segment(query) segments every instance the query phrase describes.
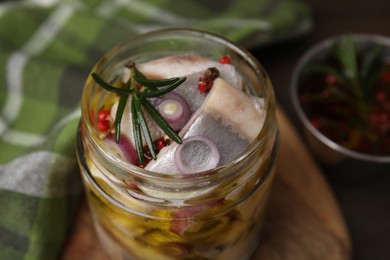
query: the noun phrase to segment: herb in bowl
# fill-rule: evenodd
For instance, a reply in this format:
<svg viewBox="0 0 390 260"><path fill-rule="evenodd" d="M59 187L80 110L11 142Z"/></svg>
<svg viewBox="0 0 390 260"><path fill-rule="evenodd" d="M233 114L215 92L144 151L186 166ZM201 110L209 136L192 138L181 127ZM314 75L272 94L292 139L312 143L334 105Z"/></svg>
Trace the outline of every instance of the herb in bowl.
<svg viewBox="0 0 390 260"><path fill-rule="evenodd" d="M299 97L302 108L313 126L330 140L344 147L363 154L380 155L390 155L390 58L389 47L378 43L368 43L356 42L352 36L346 36L335 42L321 58L309 62L303 69L303 73L300 79Z"/></svg>

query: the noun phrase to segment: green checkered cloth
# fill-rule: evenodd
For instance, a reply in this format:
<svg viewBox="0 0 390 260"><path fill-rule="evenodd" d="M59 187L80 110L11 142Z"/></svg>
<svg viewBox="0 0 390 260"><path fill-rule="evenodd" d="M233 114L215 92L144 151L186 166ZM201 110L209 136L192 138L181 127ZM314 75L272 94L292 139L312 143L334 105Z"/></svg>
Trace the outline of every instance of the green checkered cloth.
<svg viewBox="0 0 390 260"><path fill-rule="evenodd" d="M0 1L0 259L57 259L81 196L82 187L75 157L75 134L80 115L79 104L82 88L87 75L100 56L119 42L144 32L167 27L189 27L205 29L222 34L249 47L257 46L299 35L308 31L312 25L308 9L296 0L132 0L37 0L33 1Z"/></svg>

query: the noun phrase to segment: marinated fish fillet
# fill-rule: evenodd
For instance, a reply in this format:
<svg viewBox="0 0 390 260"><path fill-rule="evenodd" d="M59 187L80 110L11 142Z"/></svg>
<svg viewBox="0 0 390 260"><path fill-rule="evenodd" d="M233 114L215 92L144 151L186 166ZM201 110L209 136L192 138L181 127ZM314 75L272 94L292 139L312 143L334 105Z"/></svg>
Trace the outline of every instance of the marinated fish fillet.
<svg viewBox="0 0 390 260"><path fill-rule="evenodd" d="M242 92L229 85L227 82L219 78L214 81L213 86L204 103L185 126L180 133L183 139L193 136L203 136L208 138L216 145L221 156L219 166L234 159L247 148L250 143L254 140L261 130L265 117L265 111L254 104L253 99ZM149 170L169 174L181 174L175 163L174 157L175 149L179 146L175 143L162 149L158 155L158 159L149 163L145 168ZM195 150L192 154L196 154Z"/></svg>

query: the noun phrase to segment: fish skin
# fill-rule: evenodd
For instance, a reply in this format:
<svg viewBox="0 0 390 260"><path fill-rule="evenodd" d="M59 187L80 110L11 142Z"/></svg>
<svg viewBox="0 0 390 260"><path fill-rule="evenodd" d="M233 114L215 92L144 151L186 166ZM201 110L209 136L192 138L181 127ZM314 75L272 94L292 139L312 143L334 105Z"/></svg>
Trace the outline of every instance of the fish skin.
<svg viewBox="0 0 390 260"><path fill-rule="evenodd" d="M223 119L228 119L225 123L230 125L241 134L243 138L252 141L257 137L263 125L266 112L261 109L259 110L253 102L251 97L243 92L238 90L231 86L221 78L216 78L211 91L202 107L202 110L210 114L221 114Z"/></svg>

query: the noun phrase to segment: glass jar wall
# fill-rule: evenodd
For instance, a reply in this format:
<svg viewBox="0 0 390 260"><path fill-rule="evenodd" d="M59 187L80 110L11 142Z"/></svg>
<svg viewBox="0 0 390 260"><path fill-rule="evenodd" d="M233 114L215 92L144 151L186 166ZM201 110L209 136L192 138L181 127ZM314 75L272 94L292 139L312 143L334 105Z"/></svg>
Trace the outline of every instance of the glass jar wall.
<svg viewBox="0 0 390 260"><path fill-rule="evenodd" d="M102 57L92 70L108 81L115 81L123 65L129 62L142 63L174 55L195 55L217 60L222 56L228 56L232 65L237 69L244 80L244 91L248 94L262 99L266 115L260 132L246 150L233 160L212 170L184 175L159 173L146 170L119 158L102 140L102 133L96 129L96 111L111 105L113 94L101 88L89 76L86 82L82 98L82 115L77 141L78 157L89 205L91 209L97 233L103 248L111 259L246 259L250 257L258 243L273 175L278 144L278 137L273 90L269 78L260 64L244 49L218 36L197 30L169 29L146 34L117 46Z"/></svg>

